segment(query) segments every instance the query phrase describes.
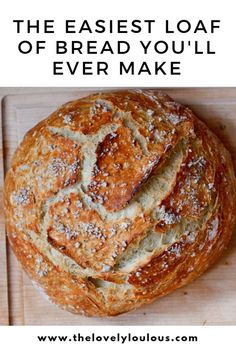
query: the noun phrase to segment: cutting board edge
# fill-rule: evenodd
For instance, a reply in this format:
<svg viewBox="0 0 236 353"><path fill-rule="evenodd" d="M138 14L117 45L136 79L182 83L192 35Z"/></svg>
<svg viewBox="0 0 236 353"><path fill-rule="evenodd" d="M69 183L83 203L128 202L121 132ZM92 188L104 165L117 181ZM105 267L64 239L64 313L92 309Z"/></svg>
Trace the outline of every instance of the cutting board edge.
<svg viewBox="0 0 236 353"><path fill-rule="evenodd" d="M0 325L9 325L9 311L8 282L7 259L7 242L5 228L4 216L3 212L0 212L0 266L1 272L0 295L0 303L3 303L0 307ZM3 158L4 154L3 147L3 135L2 124L3 120L2 113L2 105L4 97L0 97L1 102L0 107L0 152L1 150L0 157L0 209L4 210L3 209L3 200L4 178L4 165Z"/></svg>

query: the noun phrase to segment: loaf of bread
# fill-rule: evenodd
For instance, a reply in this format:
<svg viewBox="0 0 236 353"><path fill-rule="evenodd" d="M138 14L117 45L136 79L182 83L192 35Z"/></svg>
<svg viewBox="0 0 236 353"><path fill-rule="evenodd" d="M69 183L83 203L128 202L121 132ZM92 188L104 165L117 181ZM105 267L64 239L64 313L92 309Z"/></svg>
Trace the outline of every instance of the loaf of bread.
<svg viewBox="0 0 236 353"><path fill-rule="evenodd" d="M206 270L223 252L230 240L235 222L236 208L236 185L231 157L217 137L187 108L175 102L165 94L158 91L124 90L115 92L106 92L93 95L67 103L29 131L16 151L5 181L5 207L7 231L10 243L23 268L34 282L44 291L52 302L69 311L90 316L113 316L136 308L187 284Z"/></svg>

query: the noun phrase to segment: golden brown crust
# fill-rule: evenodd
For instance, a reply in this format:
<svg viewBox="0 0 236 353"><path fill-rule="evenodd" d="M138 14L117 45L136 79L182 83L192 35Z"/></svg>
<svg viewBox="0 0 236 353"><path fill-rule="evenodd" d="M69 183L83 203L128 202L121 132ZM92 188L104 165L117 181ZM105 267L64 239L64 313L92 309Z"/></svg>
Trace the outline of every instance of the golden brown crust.
<svg viewBox="0 0 236 353"><path fill-rule="evenodd" d="M28 274L46 293L53 302L72 312L94 316L116 315L136 308L170 292L179 287L188 283L203 272L220 256L230 239L235 221L236 207L236 184L230 155L216 136L185 107L175 102L165 94L155 91L132 90L101 93L67 103L28 132L14 155L12 166L6 175L5 188L5 208L9 240L17 257Z"/></svg>

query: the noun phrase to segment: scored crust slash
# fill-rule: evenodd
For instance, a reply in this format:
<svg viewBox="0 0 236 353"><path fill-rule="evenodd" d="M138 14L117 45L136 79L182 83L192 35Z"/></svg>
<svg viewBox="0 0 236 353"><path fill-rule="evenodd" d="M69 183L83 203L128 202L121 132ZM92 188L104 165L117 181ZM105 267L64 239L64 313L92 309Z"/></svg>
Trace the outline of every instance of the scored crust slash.
<svg viewBox="0 0 236 353"><path fill-rule="evenodd" d="M4 197L7 231L10 243L18 259L29 276L47 295L52 302L69 311L90 316L113 316L136 308L187 284L204 272L222 253L230 240L235 221L236 209L236 186L231 157L217 137L187 108L175 102L168 95L152 90L126 90L100 93L67 103L29 131L16 151L10 168L6 175Z"/></svg>

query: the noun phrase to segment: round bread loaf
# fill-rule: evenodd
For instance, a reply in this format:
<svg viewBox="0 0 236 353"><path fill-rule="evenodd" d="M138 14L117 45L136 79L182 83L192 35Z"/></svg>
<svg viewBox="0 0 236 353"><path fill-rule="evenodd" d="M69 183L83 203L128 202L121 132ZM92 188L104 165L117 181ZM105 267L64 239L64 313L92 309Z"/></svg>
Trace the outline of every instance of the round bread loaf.
<svg viewBox="0 0 236 353"><path fill-rule="evenodd" d="M236 183L230 155L216 136L185 107L175 102L165 94L155 91L129 90L131 91L106 92L93 95L67 103L29 131L15 153L11 168L6 175L5 188L5 207L8 237L16 256L32 280L45 291L51 301L72 312L92 316L112 316L134 309L187 284L202 273L219 257L230 240L235 220Z"/></svg>

